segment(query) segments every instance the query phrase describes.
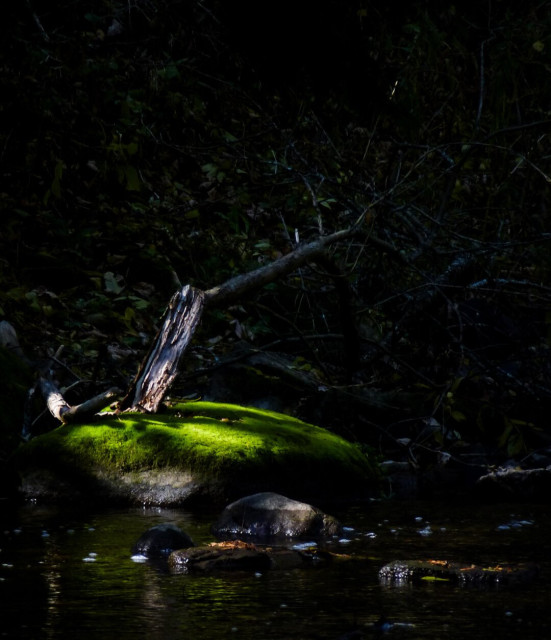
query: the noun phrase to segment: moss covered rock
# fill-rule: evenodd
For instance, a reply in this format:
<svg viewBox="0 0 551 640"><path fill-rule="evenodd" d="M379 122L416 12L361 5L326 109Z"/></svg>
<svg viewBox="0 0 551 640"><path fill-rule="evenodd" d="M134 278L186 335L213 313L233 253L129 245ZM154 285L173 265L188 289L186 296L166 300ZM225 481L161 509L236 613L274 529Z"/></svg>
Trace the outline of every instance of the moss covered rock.
<svg viewBox="0 0 551 640"><path fill-rule="evenodd" d="M176 405L164 414L126 414L106 417L93 424L79 425L64 425L21 446L16 455L16 462L22 481L22 491L26 497L48 500L87 497L148 504L175 505L206 498L218 501L234 499L243 495L263 491L275 491L303 500L355 499L372 495L377 485L377 467L353 444L323 429L279 413L227 404L195 402Z"/></svg>

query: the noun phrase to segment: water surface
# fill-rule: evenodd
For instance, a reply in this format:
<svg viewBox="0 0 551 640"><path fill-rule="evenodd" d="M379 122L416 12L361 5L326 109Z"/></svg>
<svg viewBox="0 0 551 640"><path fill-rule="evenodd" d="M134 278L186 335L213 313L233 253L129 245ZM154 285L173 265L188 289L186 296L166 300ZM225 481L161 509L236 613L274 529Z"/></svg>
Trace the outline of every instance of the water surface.
<svg viewBox="0 0 551 640"><path fill-rule="evenodd" d="M185 530L199 544L212 541L210 526L218 514L208 510L201 512L147 508L110 509L92 511L27 505L16 508L2 507L0 530L0 637L39 639L77 638L81 640L180 639L337 639L357 631L359 637L454 639L495 637L531 639L551 637L550 556L551 517L544 506L528 505L477 506L414 502L406 503L381 502L333 512L348 527L343 538L330 542L330 551L351 557L330 565L261 573L226 573L214 575L172 575L165 566L132 561L130 549L145 529L163 522L173 522ZM538 582L522 587L467 588L443 583L397 586L380 584L377 570L393 559L433 558L493 565L509 562L538 561L543 572ZM376 624L382 617L395 624L382 632Z"/></svg>

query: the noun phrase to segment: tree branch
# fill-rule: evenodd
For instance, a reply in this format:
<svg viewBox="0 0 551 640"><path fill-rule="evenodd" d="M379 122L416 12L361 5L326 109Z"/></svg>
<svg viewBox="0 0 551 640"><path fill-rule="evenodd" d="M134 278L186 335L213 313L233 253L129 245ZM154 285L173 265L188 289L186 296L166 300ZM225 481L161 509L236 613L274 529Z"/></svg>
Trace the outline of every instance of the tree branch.
<svg viewBox="0 0 551 640"><path fill-rule="evenodd" d="M78 405L71 406L66 402L58 388L47 378L41 377L39 380L40 389L46 401L49 410L52 415L63 423L77 422L98 412L107 406L121 393L120 389L114 387Z"/></svg>
<svg viewBox="0 0 551 640"><path fill-rule="evenodd" d="M358 233L363 215L358 220L353 226L326 236L321 237L317 240L301 246L274 262L262 266L257 269L245 274L241 274L205 292L205 304L211 306L219 306L231 304L245 293L258 289L295 270L302 265L319 257L330 245L350 237Z"/></svg>

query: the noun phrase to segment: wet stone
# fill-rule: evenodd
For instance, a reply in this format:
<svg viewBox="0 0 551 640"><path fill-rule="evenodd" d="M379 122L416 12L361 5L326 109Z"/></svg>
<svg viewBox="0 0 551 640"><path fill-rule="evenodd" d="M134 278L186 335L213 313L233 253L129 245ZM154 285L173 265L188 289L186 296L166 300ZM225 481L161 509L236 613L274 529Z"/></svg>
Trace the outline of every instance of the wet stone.
<svg viewBox="0 0 551 640"><path fill-rule="evenodd" d="M533 581L539 575L539 567L535 564L530 563L510 564L501 564L493 566L480 566L428 559L430 560L396 560L382 567L379 572L379 577L382 582L398 584L412 582L445 582L468 585L501 585L520 584Z"/></svg>
<svg viewBox="0 0 551 640"><path fill-rule="evenodd" d="M132 556L140 555L149 558L165 558L169 556L171 552L175 550L194 546L194 542L185 532L175 525L170 523L164 523L155 526L144 532L132 548Z"/></svg>
<svg viewBox="0 0 551 640"><path fill-rule="evenodd" d="M237 540L214 543L204 546L178 550L171 553L168 559L169 566L173 572L184 573L192 571L201 572L228 571L250 571L261 572L276 568L288 569L303 565L307 558L304 553L283 547L263 547Z"/></svg>
<svg viewBox="0 0 551 640"><path fill-rule="evenodd" d="M342 526L335 518L308 504L294 500L273 492L265 492L248 496L234 502L226 507L213 527L213 534L220 539L252 539L258 541L265 541L274 538L286 538L297 537L320 538L342 535Z"/></svg>

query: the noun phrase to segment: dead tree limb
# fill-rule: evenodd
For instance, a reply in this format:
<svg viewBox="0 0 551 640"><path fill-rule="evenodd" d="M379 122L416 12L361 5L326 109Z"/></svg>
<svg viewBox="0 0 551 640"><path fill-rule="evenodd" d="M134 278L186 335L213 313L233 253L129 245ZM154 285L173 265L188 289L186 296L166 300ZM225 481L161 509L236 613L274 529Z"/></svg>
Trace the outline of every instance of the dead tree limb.
<svg viewBox="0 0 551 640"><path fill-rule="evenodd" d="M64 423L81 422L85 418L89 417L104 408L120 395L120 389L114 387L78 405L72 406L67 403L59 390L54 383L46 378L42 377L39 380L39 386L51 414L57 419Z"/></svg>
<svg viewBox="0 0 551 640"><path fill-rule="evenodd" d="M201 318L204 301L204 292L187 284L182 290L175 293L170 301L163 317L162 325L149 352L143 362L125 397L119 405L119 410L135 410L156 413L165 395L178 373L179 362L190 341Z"/></svg>
<svg viewBox="0 0 551 640"><path fill-rule="evenodd" d="M356 223L351 227L326 236L322 236L316 240L300 246L295 250L273 262L262 266L248 273L239 275L205 292L205 304L211 306L219 306L231 304L244 295L278 279L279 278L292 272L307 262L313 261L325 252L330 245L350 237L357 233L360 225Z"/></svg>

